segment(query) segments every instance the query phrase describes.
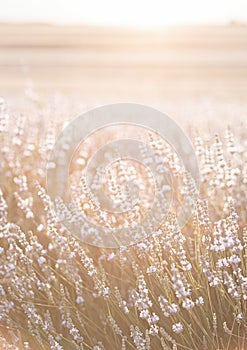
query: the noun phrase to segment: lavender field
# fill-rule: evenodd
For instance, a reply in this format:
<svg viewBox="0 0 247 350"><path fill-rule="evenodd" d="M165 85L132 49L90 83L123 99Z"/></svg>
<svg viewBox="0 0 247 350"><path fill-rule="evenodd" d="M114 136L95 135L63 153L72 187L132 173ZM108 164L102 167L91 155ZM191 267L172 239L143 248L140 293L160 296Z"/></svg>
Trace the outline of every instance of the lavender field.
<svg viewBox="0 0 247 350"><path fill-rule="evenodd" d="M0 24L0 193L0 349L152 350L160 349L185 350L247 350L247 140L246 136L247 38L247 27L240 25L175 27L158 32L81 26L23 25ZM147 235L135 244L109 248L101 244L88 244L92 234L102 243L102 239L96 225L93 231L74 213L60 203L60 216L56 215L53 203L47 190L47 166L57 167L50 160L57 138L71 120L94 107L116 102L132 102L152 106L171 116L182 128L191 141L199 167L200 182L197 188L174 150L154 132L138 132L148 145L141 148L143 162L135 166L121 158L107 173L103 183L107 196L118 203L132 198L125 185L131 180L139 185L141 201L135 202L131 210L118 213L108 212L94 202L92 192L100 186L103 175L95 170L91 189L87 184L85 172L92 156L102 145L118 135L117 128L105 134L96 133L73 154L69 175L72 195L81 213L103 227L112 230L128 226L133 237L136 233L136 228L152 205L154 193L161 194L164 189L172 189L173 201L157 227L150 223ZM151 161L148 147L152 150L153 158L165 187L152 192L152 178L147 168ZM185 225L180 227L178 218L181 202L192 201L193 209ZM81 237L64 225L64 218L81 225ZM166 182L166 169L171 174L172 182Z"/></svg>

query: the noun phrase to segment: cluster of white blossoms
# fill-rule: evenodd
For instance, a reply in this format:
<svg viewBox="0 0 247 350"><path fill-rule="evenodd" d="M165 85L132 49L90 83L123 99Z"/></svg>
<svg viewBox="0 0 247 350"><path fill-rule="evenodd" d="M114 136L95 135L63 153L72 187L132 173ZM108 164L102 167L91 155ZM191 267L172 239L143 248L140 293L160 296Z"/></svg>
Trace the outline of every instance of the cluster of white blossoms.
<svg viewBox="0 0 247 350"><path fill-rule="evenodd" d="M0 100L0 297L0 349L104 350L199 349L245 349L247 334L247 278L246 274L247 252L246 210L247 204L247 151L244 136L228 127L226 137L217 135L209 140L208 135L196 135L195 147L198 158L202 183L191 218L183 228L178 227L177 208L188 193L195 195L193 187L179 161L170 146L163 144L158 136L150 134L149 141L154 153L159 175L163 176L168 168L173 175L174 201L156 228L149 222L147 226L149 234L136 244L110 248L100 248L103 239L97 225L91 226L77 215L75 208L67 208L58 200L61 216L55 215L54 204L46 191L45 169L61 123L56 116L47 128L46 111L39 110L40 119L19 117L14 113L8 112ZM137 237L137 225L150 207L152 192L148 186L151 176L147 173L139 182L143 203L136 203L132 212L116 215L100 211L92 200L91 194L82 176L77 187L73 183L72 191L77 207L92 220L97 212L95 223L109 229L129 225L133 237ZM138 178L143 172L142 166L126 168L126 162L122 161L106 176L105 189L118 204L123 198L127 201L132 198L128 190L123 191L123 182ZM82 241L62 223L65 217L73 223L76 219L85 237L94 237L99 246L93 246ZM87 166L91 153L89 145L87 150L80 151L71 175L72 180L76 179L82 168ZM98 189L102 174L99 168L93 183L94 190ZM150 156L142 145L144 165L150 164ZM167 193L172 182L167 182L162 193Z"/></svg>

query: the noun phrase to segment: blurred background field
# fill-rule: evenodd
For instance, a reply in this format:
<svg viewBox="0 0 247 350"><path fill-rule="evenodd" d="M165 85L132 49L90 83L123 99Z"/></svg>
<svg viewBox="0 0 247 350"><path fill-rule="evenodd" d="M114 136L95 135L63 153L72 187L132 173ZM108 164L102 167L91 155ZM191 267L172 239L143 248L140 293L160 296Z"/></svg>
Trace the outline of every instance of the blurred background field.
<svg viewBox="0 0 247 350"><path fill-rule="evenodd" d="M123 101L142 103L159 108L180 121L200 119L208 121L218 119L228 122L245 119L247 83L247 25L235 23L212 25L183 25L167 27L162 29L144 29L121 27L86 25L36 24L7 24L1 23L0 28L0 94L11 103L12 100L17 108L22 102L25 95L35 92L44 103L50 95L59 94L67 97L77 112L81 111L80 103L89 108L96 105Z"/></svg>

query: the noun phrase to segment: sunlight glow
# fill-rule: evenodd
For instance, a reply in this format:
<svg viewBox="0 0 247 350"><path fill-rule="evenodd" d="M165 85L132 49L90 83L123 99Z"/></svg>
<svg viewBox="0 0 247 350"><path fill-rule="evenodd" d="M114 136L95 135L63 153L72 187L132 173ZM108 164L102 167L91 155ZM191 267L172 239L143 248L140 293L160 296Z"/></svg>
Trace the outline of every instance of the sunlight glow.
<svg viewBox="0 0 247 350"><path fill-rule="evenodd" d="M158 27L175 24L202 23L225 23L232 20L241 21L247 21L247 2L244 0L210 0L206 1L196 0L175 0L171 1L163 0L155 0L151 1L139 0L127 0L123 1L109 0L92 0L88 1L78 0L55 0L51 1L47 0L26 0L22 1L16 0L8 0L1 6L0 17L0 21L43 22L68 23L81 23L131 26L144 27Z"/></svg>

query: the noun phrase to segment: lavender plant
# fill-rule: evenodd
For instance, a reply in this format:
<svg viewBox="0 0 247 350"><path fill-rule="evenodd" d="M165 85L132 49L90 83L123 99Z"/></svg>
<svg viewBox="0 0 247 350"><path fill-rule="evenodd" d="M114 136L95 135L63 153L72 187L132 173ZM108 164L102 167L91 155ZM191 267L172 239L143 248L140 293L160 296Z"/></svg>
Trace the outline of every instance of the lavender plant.
<svg viewBox="0 0 247 350"><path fill-rule="evenodd" d="M81 349L103 350L130 349L146 350L151 349L207 349L243 350L247 348L247 231L246 227L247 159L246 141L243 135L235 135L233 127L228 127L225 135L216 135L209 138L202 133L195 135L194 143L200 167L201 183L200 193L196 199L196 206L190 221L181 229L178 223L175 206L171 208L157 230L150 229L150 235L133 246L122 246L117 249L97 248L82 242L78 237L68 230L54 213L53 205L46 191L45 170L56 136L62 125L59 118L48 125L45 119L43 128L37 118L30 119L8 113L2 100L0 104L0 177L1 181L0 206L0 349ZM151 142L158 155L166 160L175 175L175 184L187 183L185 193L193 193L193 187L179 167L178 160L167 146L160 144L160 140L152 137ZM78 186L72 186L77 203L86 215L95 215L94 207L82 177ZM135 170L120 163L114 171L117 178L135 177ZM73 177L80 168L86 165L90 156L90 149L77 154ZM109 190L111 195L121 199L123 195L115 180L113 174L109 174ZM142 215L141 208L137 207L126 219L133 223ZM104 217L99 215L98 219L112 225L118 225L113 216ZM176 196L178 203L184 195L177 186ZM61 204L61 212L64 216L71 215ZM94 184L95 188L101 175L97 172ZM148 199L144 196L143 200L148 209Z"/></svg>

